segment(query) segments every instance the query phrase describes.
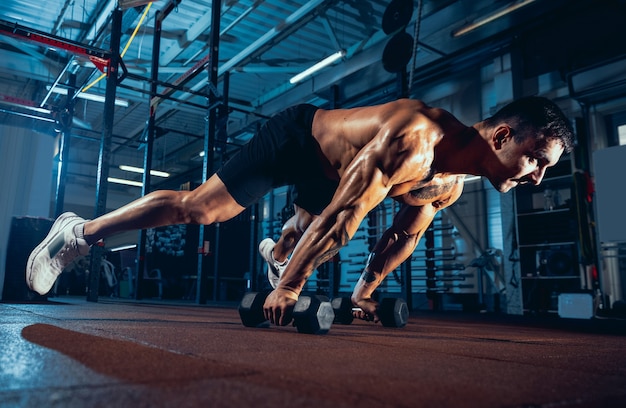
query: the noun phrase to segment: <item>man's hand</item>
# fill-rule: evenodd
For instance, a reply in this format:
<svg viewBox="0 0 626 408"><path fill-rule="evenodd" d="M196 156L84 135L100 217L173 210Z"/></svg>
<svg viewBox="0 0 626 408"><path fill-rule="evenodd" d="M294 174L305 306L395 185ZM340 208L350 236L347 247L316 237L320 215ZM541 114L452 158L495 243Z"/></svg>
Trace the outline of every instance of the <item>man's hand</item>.
<svg viewBox="0 0 626 408"><path fill-rule="evenodd" d="M267 296L263 307L265 319L267 319L273 324L284 326L289 324L292 320L292 313L299 296L294 291L278 287Z"/></svg>
<svg viewBox="0 0 626 408"><path fill-rule="evenodd" d="M380 321L377 311L379 306L378 302L377 302L370 298L356 299L353 296L352 301L355 306L355 309L353 309L353 317L359 319L367 321L372 321L376 323Z"/></svg>
<svg viewBox="0 0 626 408"><path fill-rule="evenodd" d="M375 275L369 272L367 267L363 274L356 284L351 297L351 301L355 307L352 314L354 318L369 321L379 322L380 319L377 313L379 307L379 303L373 300L371 296L376 287L378 287L378 282ZM372 254L368 260L368 265L373 256Z"/></svg>

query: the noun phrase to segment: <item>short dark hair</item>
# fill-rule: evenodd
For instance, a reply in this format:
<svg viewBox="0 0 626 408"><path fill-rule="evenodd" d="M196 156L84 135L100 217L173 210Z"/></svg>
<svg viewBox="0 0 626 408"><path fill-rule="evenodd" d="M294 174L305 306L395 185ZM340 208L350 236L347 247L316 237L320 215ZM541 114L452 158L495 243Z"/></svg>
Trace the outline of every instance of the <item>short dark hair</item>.
<svg viewBox="0 0 626 408"><path fill-rule="evenodd" d="M559 107L552 101L543 97L531 96L518 99L508 104L499 110L491 117L485 120L486 124L490 126L495 126L503 122L509 124L514 131L514 139L517 143L521 143L525 138L529 137L534 133L538 139L544 138L546 141L550 139L557 139L563 146L566 153L571 152L575 143L574 133L570 122Z"/></svg>

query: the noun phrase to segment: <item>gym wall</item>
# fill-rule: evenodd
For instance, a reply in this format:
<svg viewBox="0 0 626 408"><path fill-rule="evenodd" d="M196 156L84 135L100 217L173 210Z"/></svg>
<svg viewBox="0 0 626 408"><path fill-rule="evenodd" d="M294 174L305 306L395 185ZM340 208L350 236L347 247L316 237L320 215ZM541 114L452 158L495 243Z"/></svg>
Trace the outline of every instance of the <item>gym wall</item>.
<svg viewBox="0 0 626 408"><path fill-rule="evenodd" d="M4 156L0 163L0 212L0 293L2 293L5 279L5 269L9 236L13 216L49 217L49 209L52 185L53 161L55 146L55 140L53 136L15 127L0 126L0 151L12 153Z"/></svg>

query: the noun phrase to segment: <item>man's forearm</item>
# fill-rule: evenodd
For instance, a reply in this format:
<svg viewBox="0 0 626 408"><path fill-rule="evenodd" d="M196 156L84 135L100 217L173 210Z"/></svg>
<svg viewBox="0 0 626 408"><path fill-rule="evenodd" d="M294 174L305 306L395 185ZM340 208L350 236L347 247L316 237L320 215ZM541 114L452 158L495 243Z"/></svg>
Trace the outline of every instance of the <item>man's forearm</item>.
<svg viewBox="0 0 626 408"><path fill-rule="evenodd" d="M410 256L411 256L419 240L419 236L411 236L393 233L388 230L374 248L376 249L369 256L366 266L353 291L353 298L361 299L370 297L376 288L380 285L387 275L395 269Z"/></svg>
<svg viewBox="0 0 626 408"><path fill-rule="evenodd" d="M349 232L344 228L342 223L337 222L333 223L324 220L320 218L313 222L304 234L294 250L290 261L281 277L278 287L290 290L297 294L299 294L307 280L317 266L332 258L342 247L346 245L350 238Z"/></svg>

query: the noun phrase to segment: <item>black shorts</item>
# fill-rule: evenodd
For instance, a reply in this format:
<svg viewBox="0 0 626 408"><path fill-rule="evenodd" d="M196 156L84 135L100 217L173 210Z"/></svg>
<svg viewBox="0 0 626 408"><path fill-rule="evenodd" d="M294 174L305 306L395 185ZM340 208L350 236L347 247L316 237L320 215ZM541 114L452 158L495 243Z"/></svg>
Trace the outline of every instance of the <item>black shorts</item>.
<svg viewBox="0 0 626 408"><path fill-rule="evenodd" d="M312 105L303 104L289 108L275 115L264 124L256 135L216 172L234 199L243 207L248 207L260 199L275 187L293 185L294 204L318 216L330 202L338 185L338 181L326 178L320 159L321 152L318 144L312 135L312 124L314 115L318 108Z"/></svg>

